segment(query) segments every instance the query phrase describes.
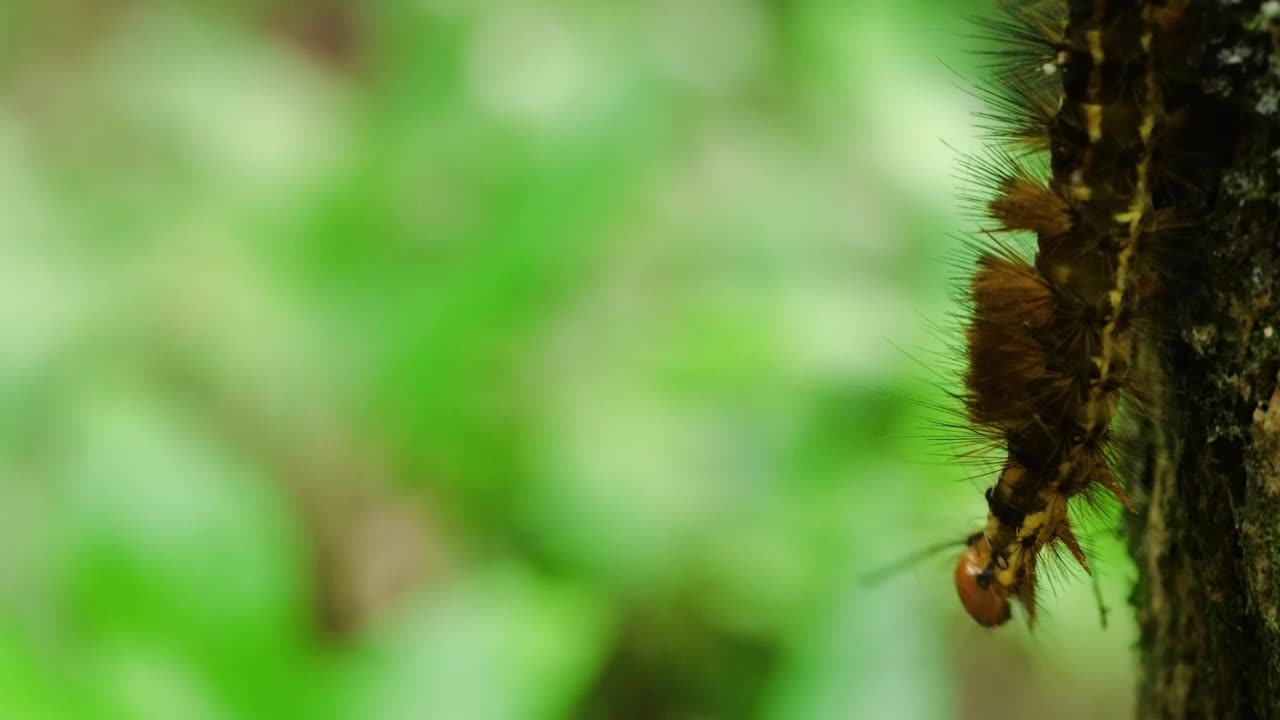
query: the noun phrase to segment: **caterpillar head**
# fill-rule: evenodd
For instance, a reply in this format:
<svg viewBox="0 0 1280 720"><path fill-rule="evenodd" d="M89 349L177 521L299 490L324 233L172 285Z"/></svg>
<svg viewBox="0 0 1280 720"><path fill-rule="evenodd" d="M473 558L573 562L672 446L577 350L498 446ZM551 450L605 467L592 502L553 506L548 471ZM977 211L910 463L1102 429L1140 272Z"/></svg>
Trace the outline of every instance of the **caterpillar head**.
<svg viewBox="0 0 1280 720"><path fill-rule="evenodd" d="M1011 614L1008 589L997 582L991 570L992 548L984 533L978 533L968 544L958 561L955 572L956 590L963 605L972 618L981 625L991 627L1002 625L1010 619Z"/></svg>

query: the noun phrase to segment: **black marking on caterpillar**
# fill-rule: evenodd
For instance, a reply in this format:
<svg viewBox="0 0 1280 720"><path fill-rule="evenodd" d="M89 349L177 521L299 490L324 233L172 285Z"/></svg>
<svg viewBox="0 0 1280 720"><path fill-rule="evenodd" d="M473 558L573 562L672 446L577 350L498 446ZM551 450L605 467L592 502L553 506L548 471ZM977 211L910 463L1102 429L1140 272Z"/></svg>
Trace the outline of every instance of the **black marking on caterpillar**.
<svg viewBox="0 0 1280 720"><path fill-rule="evenodd" d="M966 167L992 194L982 207L989 225L972 243L978 254L967 297L970 312L965 324L968 363L961 400L977 445L1005 450L997 478L987 491L988 521L968 538L955 570L955 586L964 607L979 624L996 627L1011 618L1011 600L1025 607L1029 626L1036 618L1037 566L1046 550L1057 556L1065 549L1088 574L1091 568L1073 530L1072 517L1104 489L1133 512L1113 457L1123 440L1113 423L1122 398L1140 406L1147 394L1136 360L1160 269L1153 249L1161 229L1172 224L1168 210L1158 208L1162 144L1168 140L1162 45L1184 19L1186 0L1023 0L1002 4L1003 19L986 25L1008 48L993 53L994 84L981 92L990 109L981 116L994 146ZM1035 236L1034 256L1017 250L1018 234ZM1048 152L1047 178L1034 157Z"/></svg>

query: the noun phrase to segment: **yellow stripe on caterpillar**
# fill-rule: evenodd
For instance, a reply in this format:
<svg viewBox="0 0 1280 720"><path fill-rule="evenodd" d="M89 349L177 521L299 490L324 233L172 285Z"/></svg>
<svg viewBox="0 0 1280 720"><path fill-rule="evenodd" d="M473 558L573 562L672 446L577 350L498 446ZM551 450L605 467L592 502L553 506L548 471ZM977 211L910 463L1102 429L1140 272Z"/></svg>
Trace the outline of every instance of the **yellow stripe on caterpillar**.
<svg viewBox="0 0 1280 720"><path fill-rule="evenodd" d="M1103 108L1100 104L1084 103L1080 103L1086 118L1086 129L1091 143L1097 143L1102 137Z"/></svg>

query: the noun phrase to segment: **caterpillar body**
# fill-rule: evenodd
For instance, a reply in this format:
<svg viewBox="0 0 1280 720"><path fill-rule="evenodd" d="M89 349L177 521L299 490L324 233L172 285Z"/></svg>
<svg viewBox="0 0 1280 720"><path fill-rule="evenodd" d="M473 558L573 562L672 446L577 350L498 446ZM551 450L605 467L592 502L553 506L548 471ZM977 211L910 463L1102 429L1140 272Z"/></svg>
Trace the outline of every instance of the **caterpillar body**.
<svg viewBox="0 0 1280 720"><path fill-rule="evenodd" d="M997 31L1015 46L1003 52L991 98L1001 141L983 157L969 163L992 193L983 210L989 221L968 290L970 312L964 326L968 361L961 398L970 428L984 440L1005 450L997 477L985 494L989 512L985 526L968 537L955 570L955 587L966 612L982 626L999 626L1010 619L1012 600L1023 605L1030 626L1036 618L1037 565L1044 552L1068 552L1087 573L1091 570L1072 526L1073 506L1094 501L1103 489L1134 511L1111 459L1117 440L1113 422L1122 397L1140 400L1142 381L1135 361L1157 268L1149 249L1167 214L1153 206L1153 161L1166 134L1167 117L1161 83L1162 36L1182 20L1186 0L1069 0L1055 3L1023 0L1005 3ZM1033 257L1014 249L1018 234L1036 237ZM1036 174L1033 157L1048 152L1047 173Z"/></svg>

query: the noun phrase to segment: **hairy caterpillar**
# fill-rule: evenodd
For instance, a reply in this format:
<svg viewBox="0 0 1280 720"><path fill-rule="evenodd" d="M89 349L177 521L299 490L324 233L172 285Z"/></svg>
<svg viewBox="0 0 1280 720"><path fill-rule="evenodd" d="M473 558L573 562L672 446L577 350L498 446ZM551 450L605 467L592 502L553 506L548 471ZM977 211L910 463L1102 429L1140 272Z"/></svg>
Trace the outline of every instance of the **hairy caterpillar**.
<svg viewBox="0 0 1280 720"><path fill-rule="evenodd" d="M1093 501L1103 489L1133 511L1113 461L1117 439L1113 421L1122 397L1141 402L1143 382L1135 362L1158 268L1151 249L1170 215L1153 200L1159 164L1169 134L1163 68L1166 39L1184 19L1186 0L1022 0L1002 4L1003 19L990 27L1010 45L997 56L994 85L986 92L997 145L968 165L991 193L982 210L992 225L983 230L968 293L970 312L964 326L968 361L961 400L968 424L982 443L1005 450L997 478L985 493L989 514L985 526L968 537L955 569L955 587L965 609L981 626L999 626L1010 619L1012 600L1024 606L1030 626L1036 618L1037 566L1044 552L1068 552L1087 573L1091 570L1071 524L1076 504ZM1018 234L1036 237L1033 257L1015 249ZM1047 175L1037 171L1036 157L1048 153Z"/></svg>

